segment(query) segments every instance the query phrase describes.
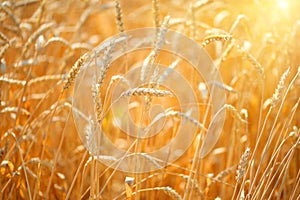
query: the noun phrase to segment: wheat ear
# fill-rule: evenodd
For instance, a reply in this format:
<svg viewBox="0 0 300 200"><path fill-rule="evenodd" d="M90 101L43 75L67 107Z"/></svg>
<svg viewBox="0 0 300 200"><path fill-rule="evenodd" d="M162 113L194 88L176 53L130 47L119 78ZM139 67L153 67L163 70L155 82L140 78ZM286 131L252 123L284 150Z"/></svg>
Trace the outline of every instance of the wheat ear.
<svg viewBox="0 0 300 200"><path fill-rule="evenodd" d="M63 45L69 48L71 48L70 44L66 39L59 37L53 37L51 38L45 43L44 48L53 43L58 43Z"/></svg>
<svg viewBox="0 0 300 200"><path fill-rule="evenodd" d="M48 23L42 25L31 35L27 41L24 46L23 52L23 56L26 53L30 45L31 44L41 35L48 31L50 28L54 26L54 23L50 23L52 22Z"/></svg>
<svg viewBox="0 0 300 200"><path fill-rule="evenodd" d="M119 32L120 33L124 33L125 29L124 30L123 16L121 7L120 2L119 0L115 0L114 3L115 1L115 7L116 15L115 13L117 27Z"/></svg>
<svg viewBox="0 0 300 200"><path fill-rule="evenodd" d="M163 21L156 36L154 43L154 47L153 49L144 61L141 70L141 76L140 80L144 83L147 79L152 66L154 63L161 50L162 45L163 46L165 39L165 35L168 29L170 17L168 16L166 16Z"/></svg>
<svg viewBox="0 0 300 200"><path fill-rule="evenodd" d="M222 171L215 176L214 180L219 181L223 181L221 180L230 174L232 174L236 168L236 165L233 166Z"/></svg>
<svg viewBox="0 0 300 200"><path fill-rule="evenodd" d="M160 22L159 9L159 0L152 0L152 8L153 18L155 26L156 27L158 28L160 26Z"/></svg>
<svg viewBox="0 0 300 200"><path fill-rule="evenodd" d="M236 47L249 62L256 68L262 77L264 77L264 68L262 66L253 55L248 52L242 47L238 44L235 44ZM235 43L237 42L235 41L234 41Z"/></svg>
<svg viewBox="0 0 300 200"><path fill-rule="evenodd" d="M166 113L166 116L172 116L181 117L189 121L198 127L205 131L207 131L207 130L204 125L194 118L185 113L176 111L170 111Z"/></svg>
<svg viewBox="0 0 300 200"><path fill-rule="evenodd" d="M275 107L277 104L280 98L282 93L285 86L285 81L290 71L290 68L288 68L282 75L278 84L277 83L277 87L271 99L271 103L272 107Z"/></svg>
<svg viewBox="0 0 300 200"><path fill-rule="evenodd" d="M174 96L172 92L165 90L156 89L152 88L134 88L126 91L121 94L121 98L123 96L152 96L159 97L170 96Z"/></svg>
<svg viewBox="0 0 300 200"><path fill-rule="evenodd" d="M248 163L248 159L250 155L251 152L249 147L247 147L240 160L238 167L236 179L236 180L238 184L243 177L244 176L246 167Z"/></svg>
<svg viewBox="0 0 300 200"><path fill-rule="evenodd" d="M87 59L88 57L87 53L86 53L82 55L75 63L72 67L71 70L70 70L66 80L65 81L63 88L63 90L65 90L69 88L73 83L79 72L84 63Z"/></svg>
<svg viewBox="0 0 300 200"><path fill-rule="evenodd" d="M0 76L0 83L3 82L3 83L12 84L24 86L26 83L26 81L22 80L18 80L9 78L2 76Z"/></svg>
<svg viewBox="0 0 300 200"><path fill-rule="evenodd" d="M208 45L213 42L220 41L228 41L232 39L233 38L229 35L223 34L225 35L211 35L204 38L202 43L201 44L202 48L206 47Z"/></svg>
<svg viewBox="0 0 300 200"><path fill-rule="evenodd" d="M106 49L104 53L103 63L101 67L100 75L98 79L93 82L97 82L92 85L92 93L95 105L97 120L99 124L101 123L101 119L103 108L102 102L101 99L101 90L103 83L104 80L106 76L106 74L110 66L111 54L114 48L114 42L111 42L107 48Z"/></svg>
<svg viewBox="0 0 300 200"><path fill-rule="evenodd" d="M168 29L169 25L170 16L166 16L163 21L160 28L158 35L157 41L155 41L154 51L155 53L155 57L157 57L160 52L161 48L163 45L165 38L166 33Z"/></svg>

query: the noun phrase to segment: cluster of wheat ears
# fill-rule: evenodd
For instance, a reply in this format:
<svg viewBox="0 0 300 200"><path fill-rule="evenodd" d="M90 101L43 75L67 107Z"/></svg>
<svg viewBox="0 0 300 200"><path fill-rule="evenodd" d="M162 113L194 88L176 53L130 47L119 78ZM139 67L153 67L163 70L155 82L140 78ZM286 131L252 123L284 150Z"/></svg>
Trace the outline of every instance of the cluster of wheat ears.
<svg viewBox="0 0 300 200"><path fill-rule="evenodd" d="M300 4L297 0L276 1L264 0L252 0L245 3L232 0L200 0L194 1L172 0L78 0L72 1L40 0L1 1L0 8L0 145L0 199L185 199L300 199L300 112L299 108L300 94L300 16L299 12ZM160 52L163 36L168 29L177 31L192 39L205 49L222 76L223 82L214 83L226 93L226 103L222 109L226 114L225 122L217 142L205 156L199 156L199 150L211 121L209 113L203 120L203 114L210 106L201 101L205 87L199 87L199 77L184 67L175 67L187 80L191 80L191 85L199 102L200 118L195 118L177 108L176 95L154 82L122 93L133 102L145 99L147 105L137 107L130 113L134 119L140 119L143 111L152 103L160 103L174 107L165 114L173 125L165 130L164 134L155 136L147 141L140 141L138 148L143 151L151 150L165 146L176 133L179 121L183 121L197 127L198 133L185 153L178 159L159 168L161 163L146 154L140 154L152 163L156 170L143 173L128 173L103 164L85 148L76 130L72 113L72 102L75 94L74 83L81 69L90 57L91 50L109 37L116 34L125 35L127 30L145 27L156 27L158 32L153 49L142 53L134 52L126 57L128 66L120 71L108 62L104 62L100 74L91 88L95 105L96 122L91 122L105 130L111 140L126 150L133 140L114 127L111 114L103 115L105 111L109 112L109 103L110 89L114 88L116 82L129 81L123 76L134 64L134 57L144 57L144 62L161 63L168 59L167 52ZM145 77L155 78L156 71L144 70ZM112 49L106 48L103 61L110 59ZM104 159L115 160L112 154ZM188 62L180 61L183 66Z"/></svg>

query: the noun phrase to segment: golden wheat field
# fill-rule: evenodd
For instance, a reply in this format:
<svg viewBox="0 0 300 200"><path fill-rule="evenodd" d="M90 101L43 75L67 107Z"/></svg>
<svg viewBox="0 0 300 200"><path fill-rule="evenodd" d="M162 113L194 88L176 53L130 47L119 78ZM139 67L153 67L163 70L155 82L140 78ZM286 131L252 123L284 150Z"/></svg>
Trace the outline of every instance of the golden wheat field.
<svg viewBox="0 0 300 200"><path fill-rule="evenodd" d="M127 199L172 199L177 200L208 199L254 199L276 199L297 200L300 196L300 0L250 0L246 1L228 0L73 0L11 0L1 1L0 8L0 178L0 199Z"/></svg>

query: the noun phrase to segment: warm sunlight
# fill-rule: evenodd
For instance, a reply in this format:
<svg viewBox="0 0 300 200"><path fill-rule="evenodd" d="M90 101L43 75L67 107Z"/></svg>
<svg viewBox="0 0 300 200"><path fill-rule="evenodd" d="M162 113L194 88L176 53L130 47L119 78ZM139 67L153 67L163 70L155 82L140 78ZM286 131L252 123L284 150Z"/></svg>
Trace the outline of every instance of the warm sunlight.
<svg viewBox="0 0 300 200"><path fill-rule="evenodd" d="M286 0L278 0L277 4L279 8L285 10L289 9L289 2Z"/></svg>
<svg viewBox="0 0 300 200"><path fill-rule="evenodd" d="M262 200L267 199L300 200L300 0L86 0L2 0L0 7L0 199L25 200L50 200L54 199L79 200L227 200Z"/></svg>

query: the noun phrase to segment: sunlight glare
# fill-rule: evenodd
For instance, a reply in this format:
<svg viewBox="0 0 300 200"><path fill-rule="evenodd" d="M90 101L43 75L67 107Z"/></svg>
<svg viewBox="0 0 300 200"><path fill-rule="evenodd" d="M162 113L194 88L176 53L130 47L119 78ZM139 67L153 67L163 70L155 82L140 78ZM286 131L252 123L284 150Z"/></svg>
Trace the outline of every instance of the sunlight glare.
<svg viewBox="0 0 300 200"><path fill-rule="evenodd" d="M279 8L284 10L288 8L289 6L288 2L285 0L279 0L278 3L277 2Z"/></svg>

